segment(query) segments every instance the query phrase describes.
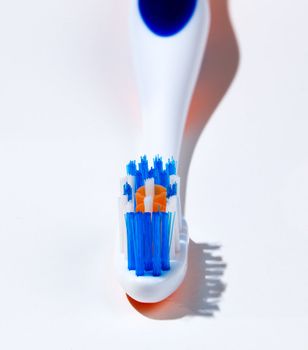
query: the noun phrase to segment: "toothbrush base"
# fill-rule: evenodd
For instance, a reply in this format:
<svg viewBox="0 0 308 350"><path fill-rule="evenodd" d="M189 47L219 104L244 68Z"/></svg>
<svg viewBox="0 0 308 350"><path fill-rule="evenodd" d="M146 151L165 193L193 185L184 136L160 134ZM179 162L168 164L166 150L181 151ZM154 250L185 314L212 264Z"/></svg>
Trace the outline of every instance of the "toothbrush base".
<svg viewBox="0 0 308 350"><path fill-rule="evenodd" d="M188 257L188 248L189 240L186 222L183 218L182 231L180 234L180 250L176 254L175 259L170 261L170 271L162 271L162 275L154 278L151 274L136 277L135 271L129 271L127 268L127 261L122 253L117 250L118 252L116 256L116 268L119 280L125 292L132 298L139 302L146 303L155 303L163 300L173 293L181 284L186 274Z"/></svg>

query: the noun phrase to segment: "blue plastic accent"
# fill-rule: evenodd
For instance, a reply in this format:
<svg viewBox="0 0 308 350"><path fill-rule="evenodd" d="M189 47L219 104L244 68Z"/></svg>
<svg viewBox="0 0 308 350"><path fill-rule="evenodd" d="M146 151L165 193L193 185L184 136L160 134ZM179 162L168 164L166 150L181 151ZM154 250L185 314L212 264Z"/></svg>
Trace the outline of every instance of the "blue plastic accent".
<svg viewBox="0 0 308 350"><path fill-rule="evenodd" d="M157 35L165 37L174 35L183 29L190 20L194 13L197 4L197 0L139 0L139 10L142 18L144 22L151 31Z"/></svg>

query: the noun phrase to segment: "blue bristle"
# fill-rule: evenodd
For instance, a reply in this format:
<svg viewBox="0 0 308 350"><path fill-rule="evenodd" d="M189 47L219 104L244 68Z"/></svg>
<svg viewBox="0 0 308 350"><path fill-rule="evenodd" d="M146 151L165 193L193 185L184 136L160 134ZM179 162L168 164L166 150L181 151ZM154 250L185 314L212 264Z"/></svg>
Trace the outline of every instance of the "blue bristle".
<svg viewBox="0 0 308 350"><path fill-rule="evenodd" d="M144 275L144 217L143 213L139 212L135 214L135 256L136 276L140 276Z"/></svg>
<svg viewBox="0 0 308 350"><path fill-rule="evenodd" d="M135 190L137 190L144 185L144 180L142 176L142 173L138 170L137 172L136 170L135 181Z"/></svg>
<svg viewBox="0 0 308 350"><path fill-rule="evenodd" d="M172 188L172 195L177 195L178 190L177 187L177 183L173 183Z"/></svg>
<svg viewBox="0 0 308 350"><path fill-rule="evenodd" d="M160 174L160 185L165 186L163 187L168 188L170 181L169 175L168 175L167 171L162 171Z"/></svg>
<svg viewBox="0 0 308 350"><path fill-rule="evenodd" d="M123 186L123 195L127 195L128 199L129 202L132 198L132 189L130 185L126 182Z"/></svg>
<svg viewBox="0 0 308 350"><path fill-rule="evenodd" d="M160 174L163 170L163 166L162 157L159 157L158 155L156 156L155 156L153 161L154 165L154 169L156 170L157 169Z"/></svg>
<svg viewBox="0 0 308 350"><path fill-rule="evenodd" d="M145 263L145 270L148 271L152 270L152 230L151 213L147 213L142 214L144 215L144 235Z"/></svg>
<svg viewBox="0 0 308 350"><path fill-rule="evenodd" d="M173 184L168 186L167 189L167 198L171 197L169 196L177 195L177 183L175 183Z"/></svg>
<svg viewBox="0 0 308 350"><path fill-rule="evenodd" d="M158 155L153 159L154 167L154 183L158 185L162 185L162 180L163 166L162 157L159 157Z"/></svg>
<svg viewBox="0 0 308 350"><path fill-rule="evenodd" d="M154 169L155 168L151 167L148 173L148 178L154 178Z"/></svg>
<svg viewBox="0 0 308 350"><path fill-rule="evenodd" d="M127 175L130 175L135 176L136 174L136 169L137 171L136 165L136 161L131 161L127 164L126 168L127 172Z"/></svg>
<svg viewBox="0 0 308 350"><path fill-rule="evenodd" d="M172 188L173 187L169 186L167 188L167 198L169 198L171 196Z"/></svg>
<svg viewBox="0 0 308 350"><path fill-rule="evenodd" d="M139 170L141 173L144 180L146 180L148 177L148 161L146 156L144 155L145 156L141 157L141 162L138 164Z"/></svg>
<svg viewBox="0 0 308 350"><path fill-rule="evenodd" d="M156 185L160 185L161 181L160 178L160 173L158 169L156 168L154 168L154 182Z"/></svg>
<svg viewBox="0 0 308 350"><path fill-rule="evenodd" d="M135 213L127 213L125 216L126 227L127 237L127 247L128 265L128 269L130 270L134 270L136 265L135 264L135 247L134 240L135 232L134 234L135 229L134 218Z"/></svg>
<svg viewBox="0 0 308 350"><path fill-rule="evenodd" d="M176 163L174 159L172 158L167 160L169 161L166 164L166 169L170 177L171 174L172 175L176 175Z"/></svg>
<svg viewBox="0 0 308 350"><path fill-rule="evenodd" d="M153 276L160 276L161 274L161 217L160 212L153 212L152 215L152 227L153 247Z"/></svg>
<svg viewBox="0 0 308 350"><path fill-rule="evenodd" d="M162 239L161 248L161 264L162 270L166 271L170 269L169 245L170 224L169 219L169 218L171 214L170 213L162 212L161 215L161 241Z"/></svg>

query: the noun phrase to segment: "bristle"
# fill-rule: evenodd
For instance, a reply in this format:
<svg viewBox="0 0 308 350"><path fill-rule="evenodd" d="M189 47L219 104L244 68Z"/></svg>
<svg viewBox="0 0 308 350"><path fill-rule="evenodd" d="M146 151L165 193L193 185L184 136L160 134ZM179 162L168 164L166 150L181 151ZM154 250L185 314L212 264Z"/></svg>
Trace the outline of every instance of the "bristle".
<svg viewBox="0 0 308 350"><path fill-rule="evenodd" d="M169 158L168 161L166 164L166 169L169 175L169 176L177 174L176 173L176 163L174 159L172 157L171 160Z"/></svg>
<svg viewBox="0 0 308 350"><path fill-rule="evenodd" d="M144 220L145 216L143 215L144 214L139 212L135 214L135 235L134 239L135 249L135 256L136 276L140 276L144 275Z"/></svg>
<svg viewBox="0 0 308 350"><path fill-rule="evenodd" d="M133 206L135 203L135 175L128 175L127 178L127 182L130 186L132 190L132 196Z"/></svg>
<svg viewBox="0 0 308 350"><path fill-rule="evenodd" d="M132 190L132 192L135 192L135 175L128 175L127 178L127 183L131 186Z"/></svg>
<svg viewBox="0 0 308 350"><path fill-rule="evenodd" d="M148 178L154 178L154 169L155 168L151 167L148 173Z"/></svg>
<svg viewBox="0 0 308 350"><path fill-rule="evenodd" d="M137 172L136 170L135 183L135 189L136 191L141 187L144 185L144 181L142 175L142 173L138 170Z"/></svg>
<svg viewBox="0 0 308 350"><path fill-rule="evenodd" d="M152 262L152 230L151 217L151 213L145 213L144 216L144 246L145 252L144 250L145 257L144 262L145 266L145 270L148 271L152 270L153 267Z"/></svg>
<svg viewBox="0 0 308 350"><path fill-rule="evenodd" d="M156 168L154 168L153 176L155 185L160 185L160 173L158 169Z"/></svg>
<svg viewBox="0 0 308 350"><path fill-rule="evenodd" d="M128 201L132 200L132 189L130 185L126 182L123 187L123 195L127 195L127 197Z"/></svg>
<svg viewBox="0 0 308 350"><path fill-rule="evenodd" d="M136 174L136 161L130 161L127 165L126 167L127 175L135 176Z"/></svg>
<svg viewBox="0 0 308 350"><path fill-rule="evenodd" d="M160 212L161 218L161 265L163 271L170 270L169 246L169 237L170 231L169 220L169 216L172 214L163 212L161 214Z"/></svg>
<svg viewBox="0 0 308 350"><path fill-rule="evenodd" d="M160 185L161 185L166 188L170 187L169 186L169 176L166 170L164 172L163 170L160 174Z"/></svg>
<svg viewBox="0 0 308 350"><path fill-rule="evenodd" d="M139 170L141 173L144 180L148 178L148 161L146 156L144 155L141 159L140 163L138 164Z"/></svg>
<svg viewBox="0 0 308 350"><path fill-rule="evenodd" d="M126 207L126 213L129 213L134 212L134 204L132 200L130 201L128 201Z"/></svg>
<svg viewBox="0 0 308 350"><path fill-rule="evenodd" d="M179 178L180 177L174 174L172 175L170 175L170 183L171 185L178 182Z"/></svg>
<svg viewBox="0 0 308 350"><path fill-rule="evenodd" d="M182 229L182 212L180 196L180 177L176 175L172 175L171 177L170 175L170 184L172 185L176 183L177 199L177 206L178 218L177 216L178 225L180 232Z"/></svg>
<svg viewBox="0 0 308 350"><path fill-rule="evenodd" d="M173 183L171 186L170 183L168 187L167 188L167 198L169 198L169 197L177 195L177 183Z"/></svg>
<svg viewBox="0 0 308 350"><path fill-rule="evenodd" d="M125 216L126 221L127 237L127 245L128 265L128 269L133 271L136 267L135 262L135 249L134 244L135 228L134 219L135 213L127 213Z"/></svg>
<svg viewBox="0 0 308 350"><path fill-rule="evenodd" d="M173 237L174 229L174 224L177 212L169 212L170 216L169 217L169 245L170 249L169 250L169 257L171 254L171 249L172 245L171 245ZM175 256L175 247L173 246L172 258L176 257Z"/></svg>
<svg viewBox="0 0 308 350"><path fill-rule="evenodd" d="M152 213L153 211L153 197L151 196L146 196L144 199L144 204L145 212Z"/></svg>
<svg viewBox="0 0 308 350"><path fill-rule="evenodd" d="M163 162L161 156L156 156L153 160L153 166L149 169L147 157L142 155L138 164L138 171L135 161L130 161L127 166L127 176L121 179L122 191L123 194L119 200L120 227L121 243L121 250L127 258L127 265L129 270L135 270L135 275L140 276L146 275L159 276L170 268L170 259L176 259L176 253L179 249L180 206L179 201L179 186L180 180L176 173L176 164L173 158L166 163L164 168Z"/></svg>
<svg viewBox="0 0 308 350"><path fill-rule="evenodd" d="M167 211L173 213L175 218L173 221L171 228L170 247L170 252L171 258L174 258L175 256L175 252L177 251L176 247L178 246L178 242L177 241L179 237L179 236L177 233L178 226L176 225L177 213L177 205L176 196L172 196L168 198L167 207Z"/></svg>
<svg viewBox="0 0 308 350"><path fill-rule="evenodd" d="M163 170L163 166L162 157L159 157L158 155L156 156L155 157L153 161L154 165L154 169L158 170L158 171L160 174Z"/></svg>
<svg viewBox="0 0 308 350"><path fill-rule="evenodd" d="M173 235L173 239L175 250L177 253L180 249L179 236L179 222L178 205L177 196L173 196L169 198L170 208L172 208L171 211L176 213L175 221L174 222Z"/></svg>
<svg viewBox="0 0 308 350"><path fill-rule="evenodd" d="M163 165L162 158L158 156L157 156L153 159L154 167L154 180L155 184L160 185L161 183L161 174L163 171Z"/></svg>
<svg viewBox="0 0 308 350"><path fill-rule="evenodd" d="M161 275L161 216L159 212L154 212L152 215L152 227L153 247L153 261L152 259L153 267L153 276L157 276Z"/></svg>
<svg viewBox="0 0 308 350"><path fill-rule="evenodd" d="M151 196L153 199L155 194L155 190L154 179L152 178L148 178L150 179L145 180L145 192L146 196Z"/></svg>

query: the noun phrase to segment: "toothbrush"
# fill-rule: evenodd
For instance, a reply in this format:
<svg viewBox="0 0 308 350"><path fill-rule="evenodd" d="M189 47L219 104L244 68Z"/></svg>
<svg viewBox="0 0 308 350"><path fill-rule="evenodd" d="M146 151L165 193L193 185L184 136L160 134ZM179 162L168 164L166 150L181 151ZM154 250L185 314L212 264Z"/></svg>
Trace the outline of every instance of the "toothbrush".
<svg viewBox="0 0 308 350"><path fill-rule="evenodd" d="M135 300L148 303L158 302L166 298L176 290L184 279L187 267L189 237L186 223L181 213L180 194L180 179L177 173L180 148L188 109L200 68L209 29L210 15L208 0L132 0L130 18L131 40L133 56L140 97L143 126L143 136L139 155L143 154L137 167L136 161L130 161L127 166L127 174L121 181L121 195L119 202L120 241L116 256L116 266L119 279L124 291ZM153 167L149 166L149 159L153 159Z"/></svg>

